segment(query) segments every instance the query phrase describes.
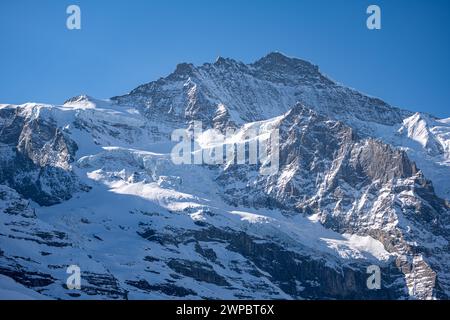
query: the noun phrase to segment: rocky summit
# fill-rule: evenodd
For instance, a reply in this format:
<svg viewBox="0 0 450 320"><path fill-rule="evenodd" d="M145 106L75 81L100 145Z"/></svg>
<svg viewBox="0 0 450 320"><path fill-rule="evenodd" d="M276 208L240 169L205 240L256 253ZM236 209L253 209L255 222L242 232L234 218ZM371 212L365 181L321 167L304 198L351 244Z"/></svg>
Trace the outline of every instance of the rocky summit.
<svg viewBox="0 0 450 320"><path fill-rule="evenodd" d="M101 100L85 95L68 99L62 106L31 103L21 105L0 105L0 298L27 297L37 299L450 299L450 120L400 109L337 83L321 73L318 66L274 51L250 65L221 56L214 62L197 66L181 62L169 76L140 86L127 94ZM257 132L260 137L276 131L279 137L277 148L268 150L269 155L277 152L278 170L261 175L259 163L228 161L216 165L206 164L174 163L171 153L177 142L172 139L175 129L188 131L201 122L202 133L193 137L198 151L210 151L215 147L210 134L232 132L224 142L244 145L248 154L250 132ZM68 286L68 266L78 266L81 285L75 289ZM380 283L373 285L371 270L375 270Z"/></svg>

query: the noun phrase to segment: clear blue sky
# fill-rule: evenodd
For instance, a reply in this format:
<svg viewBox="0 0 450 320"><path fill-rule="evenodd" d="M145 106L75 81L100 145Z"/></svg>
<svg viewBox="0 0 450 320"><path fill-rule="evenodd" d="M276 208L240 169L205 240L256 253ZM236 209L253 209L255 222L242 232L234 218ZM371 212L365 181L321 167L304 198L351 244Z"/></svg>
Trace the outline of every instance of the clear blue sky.
<svg viewBox="0 0 450 320"><path fill-rule="evenodd" d="M86 0L76 1L54 0L0 0L0 103L23 103L29 101L61 103L67 98L84 93L100 98L106 98L127 92L139 85L169 74L178 62L191 62L197 64L214 61L217 56L231 57L246 62L251 62L271 51L280 51L288 55L305 59L319 65L322 71L337 81L383 99L392 104L415 111L426 111L442 117L450 117L450 1L446 0L243 0L145 0ZM378 4L382 10L382 31L369 31L366 27L366 9L369 4ZM66 30L66 7L71 4L80 5L82 12L82 29L78 31Z"/></svg>

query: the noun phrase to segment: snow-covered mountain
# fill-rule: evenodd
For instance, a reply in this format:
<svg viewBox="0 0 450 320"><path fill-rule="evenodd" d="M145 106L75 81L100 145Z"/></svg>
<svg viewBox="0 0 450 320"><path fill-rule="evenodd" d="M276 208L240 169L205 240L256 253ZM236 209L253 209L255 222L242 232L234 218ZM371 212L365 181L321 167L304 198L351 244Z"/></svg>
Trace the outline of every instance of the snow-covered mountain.
<svg viewBox="0 0 450 320"><path fill-rule="evenodd" d="M78 299L159 299L163 298L282 299L449 299L450 293L450 120L399 109L330 80L309 62L272 53L252 64L221 58L201 66L183 63L169 76L138 87L126 95L100 100L87 96L73 97L60 106L31 103L23 105L0 105L0 298L16 297ZM261 175L259 165L227 163L215 165L174 164L170 154L175 145L170 136L175 129L191 129L200 120L204 130L234 131L226 141L246 145L248 133L255 131L262 135L279 132L279 171ZM66 286L68 265L78 265L81 270L81 290L69 290ZM369 289L367 267L375 265L381 269L381 290ZM195 138L202 151L210 151L212 147L206 135Z"/></svg>

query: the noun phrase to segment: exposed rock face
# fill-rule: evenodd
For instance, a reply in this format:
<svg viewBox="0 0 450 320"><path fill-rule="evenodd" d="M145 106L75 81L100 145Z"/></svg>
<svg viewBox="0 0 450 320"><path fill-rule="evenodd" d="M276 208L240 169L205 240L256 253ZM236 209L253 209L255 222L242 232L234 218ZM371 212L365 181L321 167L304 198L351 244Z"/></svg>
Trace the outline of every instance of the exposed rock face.
<svg viewBox="0 0 450 320"><path fill-rule="evenodd" d="M338 232L370 236L382 242L387 251L398 255L397 264L407 277L408 288L419 298L430 298L434 296L448 297L448 272L443 272L438 276L432 269L448 270L446 263L429 267L437 261L430 256L441 256L443 247L438 246L437 250L430 249L440 242L448 243L450 236L448 227L450 222L449 207L446 202L435 195L431 182L425 179L414 163L409 160L405 152L397 150L379 141L369 138L359 139L351 128L339 122L328 119L298 104L280 120L278 126L282 143L280 150L280 172L270 176L255 175L251 167L228 166L220 175L219 180L225 189L224 196L226 200L234 205L248 205L256 207L265 207L269 204L311 215L316 215L323 225ZM428 289L423 286L417 286L417 283L430 283ZM418 238L422 239L420 244L413 244ZM440 260L445 261L444 255ZM235 188L236 184L242 188ZM446 288L443 292L440 287Z"/></svg>
<svg viewBox="0 0 450 320"><path fill-rule="evenodd" d="M244 64L231 59L220 58L214 63L196 67L191 64L180 64L170 76L138 87L126 95L112 98L116 103L138 107L150 118L163 117L174 121L187 120L200 120L209 125L214 118L217 107L221 104L230 110L234 122L241 123L263 120L283 114L298 102L341 120L353 123L357 120L393 125L401 122L410 112L397 109L378 99L365 96L358 92L338 85L320 73L318 67L299 59L286 57L279 53L272 53L252 64Z"/></svg>
<svg viewBox="0 0 450 320"><path fill-rule="evenodd" d="M4 214L13 215L19 215L25 218L35 218L36 216L34 211L29 206L29 201L24 200L21 196L16 193L16 191L4 185L0 185L0 203L1 207L0 207Z"/></svg>
<svg viewBox="0 0 450 320"><path fill-rule="evenodd" d="M33 109L35 113L27 114L27 108L15 107L0 108L0 147L2 151L0 158L0 183L6 184L13 188L27 198L32 199L42 205L52 205L71 198L73 193L83 188L77 182L77 177L71 172L71 167L77 147L76 143L67 137L59 127L50 119L39 117L39 108Z"/></svg>
<svg viewBox="0 0 450 320"><path fill-rule="evenodd" d="M301 254L290 251L274 243L267 242L262 239L254 238L243 232L236 233L220 230L210 225L207 229L192 235L197 241L209 241L218 240L228 242L228 250L237 252L248 259L256 267L255 274L261 277L269 273L271 281L275 283L286 293L296 299L397 299L405 297L404 282L399 272L393 264L388 264L382 269L389 276L384 279L384 290L369 290L366 285L367 276L366 267L370 264L359 263L351 264L343 264L338 267L330 267L328 263L335 260L332 256L318 257L306 250ZM250 295L244 298L251 298Z"/></svg>
<svg viewBox="0 0 450 320"><path fill-rule="evenodd" d="M19 106L0 106L0 273L45 296L66 299L159 299L163 298L262 299L448 299L450 294L450 205L450 161L450 121L394 108L382 101L344 87L327 78L311 63L273 52L250 65L224 58L198 67L183 62L168 77L140 86L128 94L103 101L85 95L70 99L62 106L30 104ZM194 121L202 121L203 129L236 130L230 141L246 145L249 132L256 130L261 136L279 130L279 169L268 175L259 174L263 164L174 165L170 153L175 143L169 140L173 130L191 128ZM81 290L69 290L66 284L68 265L78 265L81 271ZM367 285L368 267L379 266L381 273L381 290L372 290ZM210 152L208 143L197 141L203 151Z"/></svg>

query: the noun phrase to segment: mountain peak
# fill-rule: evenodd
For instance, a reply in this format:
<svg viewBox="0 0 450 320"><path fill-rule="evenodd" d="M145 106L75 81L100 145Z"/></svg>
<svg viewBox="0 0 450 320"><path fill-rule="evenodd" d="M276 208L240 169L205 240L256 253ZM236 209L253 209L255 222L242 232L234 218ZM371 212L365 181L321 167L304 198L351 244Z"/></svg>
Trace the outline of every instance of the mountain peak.
<svg viewBox="0 0 450 320"><path fill-rule="evenodd" d="M231 60L230 58L226 58L221 56L218 56L216 59L215 64L221 64L225 63L229 60Z"/></svg>
<svg viewBox="0 0 450 320"><path fill-rule="evenodd" d="M275 51L268 54L262 58L253 63L252 66L269 71L283 70L288 71L288 70L297 71L300 69L304 72L315 73L319 73L319 67L307 61L303 60L297 58L289 57L279 52Z"/></svg>
<svg viewBox="0 0 450 320"><path fill-rule="evenodd" d="M239 61L235 60L231 58L227 58L220 56L219 56L214 63L214 66L219 67L226 67L243 65L243 63Z"/></svg>
<svg viewBox="0 0 450 320"><path fill-rule="evenodd" d="M109 105L110 101L109 100L105 100L97 99L88 95L84 94L70 98L63 103L63 106L67 107L80 108L89 108L104 107Z"/></svg>
<svg viewBox="0 0 450 320"><path fill-rule="evenodd" d="M93 100L93 98L88 95L84 94L82 94L68 99L64 102L64 106L66 104L68 104L83 102Z"/></svg>
<svg viewBox="0 0 450 320"><path fill-rule="evenodd" d="M182 77L190 76L194 70L195 68L195 66L191 63L179 63L176 67L175 71L169 76Z"/></svg>
<svg viewBox="0 0 450 320"><path fill-rule="evenodd" d="M278 51L274 51L269 53L264 57L261 59L289 59L295 59L290 57Z"/></svg>

